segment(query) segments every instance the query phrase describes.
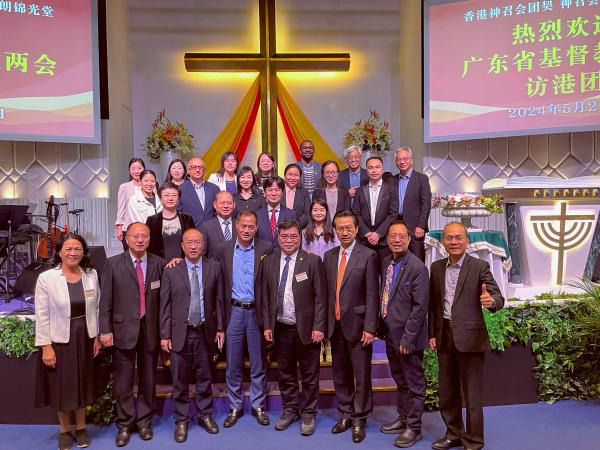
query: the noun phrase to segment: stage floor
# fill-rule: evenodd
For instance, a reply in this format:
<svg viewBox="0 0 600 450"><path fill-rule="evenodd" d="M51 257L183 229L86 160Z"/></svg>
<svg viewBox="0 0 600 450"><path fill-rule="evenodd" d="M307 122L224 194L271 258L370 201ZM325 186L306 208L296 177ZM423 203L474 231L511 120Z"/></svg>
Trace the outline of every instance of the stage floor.
<svg viewBox="0 0 600 450"><path fill-rule="evenodd" d="M312 437L300 437L299 424L295 423L287 431L277 432L271 427L260 427L250 414L245 414L233 428L225 429L221 426L225 414L218 414L216 418L221 428L218 435L209 435L195 424L190 427L188 440L182 444L176 444L172 439L173 425L172 417L156 419L154 440L143 442L135 433L126 449L131 450L147 450L171 448L204 448L224 450L256 449L267 450L295 449L312 450L316 448L355 449L372 449L393 448L394 435L386 435L379 432L380 423L395 419L395 410L391 407L377 407L368 423L366 439L360 445L352 444L350 430L341 435L332 435L329 430L337 418L337 412L333 410L320 411L317 418L317 430ZM536 404L489 407L485 409L486 450L590 450L600 448L600 400L586 402L564 401L549 405L541 402ZM0 449L5 450L33 449L38 450L55 449L57 426L39 425L0 425ZM423 439L412 448L420 450L430 449L433 441L442 436L445 430L438 412L424 414L423 423ZM115 426L107 427L90 427L93 444L89 447L98 450L116 449L114 442ZM275 422L277 415L272 412L270 421Z"/></svg>

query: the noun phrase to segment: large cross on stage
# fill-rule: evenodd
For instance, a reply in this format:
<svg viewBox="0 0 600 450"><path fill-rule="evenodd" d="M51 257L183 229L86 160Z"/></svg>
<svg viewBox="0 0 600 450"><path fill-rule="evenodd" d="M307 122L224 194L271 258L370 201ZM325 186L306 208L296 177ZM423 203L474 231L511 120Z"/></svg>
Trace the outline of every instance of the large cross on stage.
<svg viewBox="0 0 600 450"><path fill-rule="evenodd" d="M277 72L282 71L312 72L321 71L348 71L350 66L350 53L277 53L276 45L275 0L259 0L259 9L260 51L256 53L186 53L184 57L186 71L191 72L258 72L260 78L262 151L271 152L277 157L277 96L275 78Z"/></svg>

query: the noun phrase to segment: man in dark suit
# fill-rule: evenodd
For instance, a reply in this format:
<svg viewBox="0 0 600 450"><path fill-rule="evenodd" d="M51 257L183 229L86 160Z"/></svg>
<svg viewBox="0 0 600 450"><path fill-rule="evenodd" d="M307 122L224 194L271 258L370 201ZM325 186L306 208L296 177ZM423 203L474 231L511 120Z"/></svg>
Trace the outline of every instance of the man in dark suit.
<svg viewBox="0 0 600 450"><path fill-rule="evenodd" d="M313 435L315 428L315 420L319 393L320 343L323 339L327 324L327 305L326 286L322 262L319 256L300 250L301 238L300 227L296 221L285 221L278 225L278 238L281 250L276 250L263 261L261 294L262 300L264 335L267 342L274 342L275 351L279 372L279 386L282 398L283 411L275 426L278 431L286 429L301 416L301 435ZM302 391L299 393L299 380L302 384ZM300 381L298 377L298 366L301 372Z"/></svg>
<svg viewBox="0 0 600 450"><path fill-rule="evenodd" d="M373 407L371 372L372 343L375 335L377 323L379 296L379 278L377 253L356 242L356 236L358 232L358 220L351 211L336 213L333 223L340 245L325 253L324 262L327 286L328 306L328 337L331 343L334 385L340 418L331 431L335 434L343 432L352 426L352 440L357 443L364 439L366 419Z"/></svg>
<svg viewBox="0 0 600 450"><path fill-rule="evenodd" d="M252 415L256 417L258 423L266 426L271 422L266 411L266 393L267 383L266 360L263 336L259 328L262 323L262 310L260 300L260 272L262 258L271 252L271 243L255 239L257 228L257 218L255 212L249 209L240 211L236 219L237 239L226 242L221 245L218 256L224 278L224 288L226 319L226 355L227 361L226 380L230 406L230 410L223 423L226 428L233 426L243 414L243 391L242 387L243 375L244 342L246 343L250 362L250 395L252 406Z"/></svg>
<svg viewBox="0 0 600 450"><path fill-rule="evenodd" d="M357 189L361 186L366 186L370 180L366 169L360 168L362 157L362 150L357 146L354 145L347 148L344 152L344 156L348 164L348 168L341 170L339 176L339 183L340 187L346 190L350 198L353 200Z"/></svg>
<svg viewBox="0 0 600 450"><path fill-rule="evenodd" d="M142 440L148 440L153 438L152 422L155 406L155 377L159 339L159 311L160 289L164 260L146 251L150 240L150 232L148 226L137 221L129 226L127 236L128 251L108 259L103 271L101 295L99 309L99 330L102 346L115 346L113 357L114 391L116 402L118 432L116 436L116 446L124 446L129 442L131 430L136 425ZM138 383L137 408L133 397L134 375L137 360Z"/></svg>
<svg viewBox="0 0 600 450"><path fill-rule="evenodd" d="M212 416L212 404L211 369L215 341L220 349L224 341L223 322L223 285L220 265L216 262L202 257L204 239L201 232L195 229L189 229L182 235L182 246L185 256L185 262L166 269L163 274L160 296L160 325L161 347L163 351L171 354L171 368L173 380L173 412L176 425L174 435L175 442L181 443L187 439L190 418L188 414L189 398L189 381L194 380L196 387L195 404L199 424L209 433L214 434L218 432L218 426Z"/></svg>
<svg viewBox="0 0 600 450"><path fill-rule="evenodd" d="M267 205L257 211L258 223L258 239L270 242L273 248L279 248L279 243L277 237L277 225L282 222L288 220L298 220L296 212L282 205L282 198L285 187L285 183L282 178L276 176L268 178L264 181L263 186Z"/></svg>
<svg viewBox="0 0 600 450"><path fill-rule="evenodd" d="M205 181L203 178L206 166L203 160L198 157L193 157L188 164L189 179L185 180L181 186L181 195L178 210L193 216L195 227L199 228L203 222L207 221L215 216L215 212L213 204L215 196L220 191L219 187L212 183Z"/></svg>
<svg viewBox="0 0 600 450"><path fill-rule="evenodd" d="M235 240L237 237L233 219L233 213L235 206L235 202L231 193L227 191L222 191L215 194L214 206L217 216L205 222L200 226L205 242L204 254L209 258L214 259L217 254L218 247L223 243L230 240Z"/></svg>
<svg viewBox="0 0 600 450"><path fill-rule="evenodd" d="M400 172L391 179L390 183L396 193L398 200L398 215L402 218L409 228L411 239L409 248L412 253L418 257L424 262L425 258L424 238L428 228L428 222L431 209L431 191L429 179L425 174L418 172L413 169L413 165L412 150L408 147L401 147L396 150L395 161L396 165Z"/></svg>
<svg viewBox="0 0 600 450"><path fill-rule="evenodd" d="M351 209L358 218L360 242L364 245L378 252L380 259L388 255L389 251L385 240L389 226L397 217L398 200L395 190L382 180L383 170L383 163L381 157L373 156L367 159L367 171L370 179L368 185L358 189Z"/></svg>
<svg viewBox="0 0 600 450"><path fill-rule="evenodd" d="M382 283L380 309L380 336L385 338L387 355L392 376L396 382L399 395L398 404L398 417L395 421L382 425L381 431L385 433L400 433L394 443L398 447L404 448L412 446L421 439L421 420L425 402L425 381L422 364L424 351L428 346L427 318L429 297L429 272L423 262L409 251L410 234L407 225L400 219L390 225L387 236L387 243L392 254L384 259L381 272Z"/></svg>
<svg viewBox="0 0 600 450"><path fill-rule="evenodd" d="M302 170L297 164L293 163L286 166L284 173L285 189L281 201L282 205L289 209L293 209L296 214L297 219L301 229L304 229L308 223L309 219L308 213L311 201L308 191L300 186L300 181Z"/></svg>
<svg viewBox="0 0 600 450"><path fill-rule="evenodd" d="M482 311L482 307L494 312L502 308L504 304L504 299L494 279L487 262L472 257L466 254L468 239L466 228L460 222L450 222L444 228L442 241L449 257L434 262L431 267L429 317L429 346L438 352L440 379L439 393L440 403L440 412L447 427L446 436L433 443L432 448L439 450L462 446L466 449L480 449L484 447L483 398L483 369L485 352L489 349L489 339ZM466 404L467 427L465 432L462 417L461 387Z"/></svg>

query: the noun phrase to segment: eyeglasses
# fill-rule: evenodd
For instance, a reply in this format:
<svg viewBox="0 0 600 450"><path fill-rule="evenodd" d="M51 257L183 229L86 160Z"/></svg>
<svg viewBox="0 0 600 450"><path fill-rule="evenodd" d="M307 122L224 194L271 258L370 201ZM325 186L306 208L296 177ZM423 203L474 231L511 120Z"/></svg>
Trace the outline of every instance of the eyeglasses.
<svg viewBox="0 0 600 450"><path fill-rule="evenodd" d="M338 173L338 170L328 170L330 171L325 171L324 174L327 175L334 175Z"/></svg>
<svg viewBox="0 0 600 450"><path fill-rule="evenodd" d="M290 241L295 242L293 241L299 240L300 236L298 234L292 235L290 235L280 234L279 237L280 240L285 242L286 241Z"/></svg>
<svg viewBox="0 0 600 450"><path fill-rule="evenodd" d="M190 168L188 169L193 170L203 170L205 169L205 165L192 165L188 167Z"/></svg>
<svg viewBox="0 0 600 450"><path fill-rule="evenodd" d="M204 242L200 240L185 240L183 241L186 246L200 246L204 244Z"/></svg>
<svg viewBox="0 0 600 450"><path fill-rule="evenodd" d="M393 234L389 234L390 239L395 240L401 240L403 241L408 240L409 236L409 235L401 233L391 233Z"/></svg>

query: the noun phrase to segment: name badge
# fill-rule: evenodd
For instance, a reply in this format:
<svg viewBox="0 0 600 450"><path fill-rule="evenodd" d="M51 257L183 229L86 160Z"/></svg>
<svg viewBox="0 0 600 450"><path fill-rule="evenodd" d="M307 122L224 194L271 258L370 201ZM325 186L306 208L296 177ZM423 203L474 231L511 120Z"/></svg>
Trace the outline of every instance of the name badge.
<svg viewBox="0 0 600 450"><path fill-rule="evenodd" d="M84 291L85 298L86 297L94 297L96 292L96 290L94 289L88 289Z"/></svg>
<svg viewBox="0 0 600 450"><path fill-rule="evenodd" d="M159 288L160 288L160 280L155 280L157 281L152 281L150 285L151 290L153 290Z"/></svg>
<svg viewBox="0 0 600 450"><path fill-rule="evenodd" d="M297 274L295 277L297 282L299 282L304 281L308 279L307 273L305 272L304 272Z"/></svg>

